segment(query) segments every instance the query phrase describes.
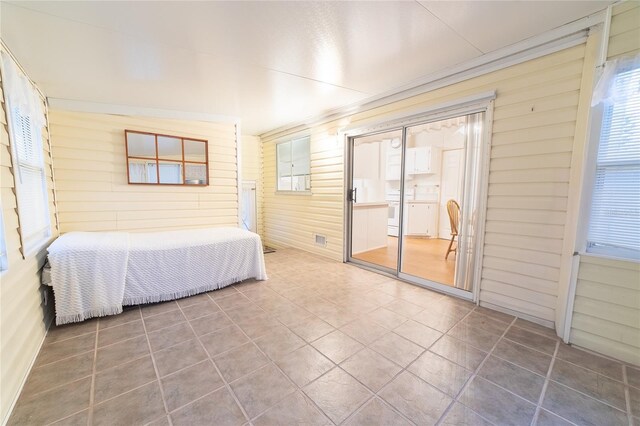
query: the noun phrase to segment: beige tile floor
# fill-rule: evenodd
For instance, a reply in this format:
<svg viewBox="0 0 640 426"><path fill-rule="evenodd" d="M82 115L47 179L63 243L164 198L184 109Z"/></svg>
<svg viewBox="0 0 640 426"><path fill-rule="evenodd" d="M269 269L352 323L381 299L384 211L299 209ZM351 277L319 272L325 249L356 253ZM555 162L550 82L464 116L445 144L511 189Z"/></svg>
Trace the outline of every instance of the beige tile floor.
<svg viewBox="0 0 640 426"><path fill-rule="evenodd" d="M563 345L550 330L516 318L350 266L289 249L266 255L270 281L249 282L173 302L130 308L124 314L51 329L8 424L120 425L139 424L168 425L289 425L293 424L406 425L497 425L640 424L640 369Z"/></svg>

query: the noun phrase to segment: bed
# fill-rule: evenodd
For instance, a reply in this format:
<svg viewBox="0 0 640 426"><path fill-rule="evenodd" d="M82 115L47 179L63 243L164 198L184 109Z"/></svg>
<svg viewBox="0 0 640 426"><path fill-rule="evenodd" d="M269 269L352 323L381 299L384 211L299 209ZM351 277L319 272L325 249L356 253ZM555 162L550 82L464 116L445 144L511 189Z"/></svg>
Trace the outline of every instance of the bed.
<svg viewBox="0 0 640 426"><path fill-rule="evenodd" d="M237 228L208 228L202 229L146 233L106 232L71 232L63 235L54 241L48 249L48 262L51 269L43 272L43 282L51 285L54 291L56 312L56 325L82 321L89 318L122 313L123 306L151 303L176 299L222 288L231 284L251 278L261 280L267 280L262 244L259 235Z"/></svg>

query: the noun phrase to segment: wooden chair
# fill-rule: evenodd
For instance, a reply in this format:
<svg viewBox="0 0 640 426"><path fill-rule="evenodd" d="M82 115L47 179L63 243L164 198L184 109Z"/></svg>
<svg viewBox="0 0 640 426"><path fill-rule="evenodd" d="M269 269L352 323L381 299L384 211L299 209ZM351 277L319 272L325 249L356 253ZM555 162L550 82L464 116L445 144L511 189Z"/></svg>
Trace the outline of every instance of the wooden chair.
<svg viewBox="0 0 640 426"><path fill-rule="evenodd" d="M449 245L445 257L445 261L451 252L456 252L458 247L452 248L454 241L455 237L458 236L458 232L460 212L460 208L458 203L455 200L451 199L447 203L447 210L449 217L450 221L451 233L451 240Z"/></svg>

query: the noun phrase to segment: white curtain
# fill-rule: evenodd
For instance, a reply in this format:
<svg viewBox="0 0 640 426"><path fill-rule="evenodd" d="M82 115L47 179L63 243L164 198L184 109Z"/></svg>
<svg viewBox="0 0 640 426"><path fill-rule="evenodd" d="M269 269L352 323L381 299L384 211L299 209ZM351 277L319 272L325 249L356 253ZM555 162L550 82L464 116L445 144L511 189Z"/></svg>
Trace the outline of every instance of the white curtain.
<svg viewBox="0 0 640 426"><path fill-rule="evenodd" d="M9 101L11 108L17 108L21 116L29 116L33 124L37 129L41 129L45 124L45 117L43 109L43 101L28 78L21 72L11 57L3 50L1 53L3 69L4 89Z"/></svg>
<svg viewBox="0 0 640 426"><path fill-rule="evenodd" d="M592 106L596 106L601 103L605 106L623 102L631 96L638 96L640 93L640 87L633 87L626 85L616 84L616 76L622 72L640 67L640 54L634 55L636 56L619 58L611 61L607 61L604 65L604 70L595 87L592 99Z"/></svg>
<svg viewBox="0 0 640 426"><path fill-rule="evenodd" d="M147 182L147 178L146 165L143 163L129 163L129 173L130 181L136 183L143 183Z"/></svg>

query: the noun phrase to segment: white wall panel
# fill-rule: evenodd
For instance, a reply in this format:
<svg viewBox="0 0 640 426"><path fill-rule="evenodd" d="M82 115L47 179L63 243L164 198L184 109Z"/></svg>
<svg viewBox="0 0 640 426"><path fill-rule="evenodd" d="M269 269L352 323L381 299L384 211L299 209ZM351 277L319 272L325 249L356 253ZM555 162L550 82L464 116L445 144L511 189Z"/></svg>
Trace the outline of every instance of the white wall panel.
<svg viewBox="0 0 640 426"><path fill-rule="evenodd" d="M148 231L216 226L237 226L237 166L235 125L228 124L74 112L53 110L50 116L61 232L78 231ZM124 129L153 132L208 140L209 168L209 187L155 186L128 185L127 178Z"/></svg>
<svg viewBox="0 0 640 426"><path fill-rule="evenodd" d="M558 286L561 248L566 216L569 179L585 51L584 44L378 108L356 114L348 118L306 129L311 136L312 195L300 196L275 193L275 140L264 139L265 210L264 215L265 237L267 243L279 246L292 246L338 259L343 257L343 205L344 141L335 139L340 127L372 120L385 121L385 117L415 108L441 104L488 91L496 90L489 181L489 194L480 300L482 304L516 312L547 325L553 325ZM327 234L329 243L326 248L313 246L313 233Z"/></svg>
<svg viewBox="0 0 640 426"><path fill-rule="evenodd" d="M0 378L0 423L5 424L11 405L17 396L46 333L46 328L52 318L51 305L43 306L39 272L43 265L46 254L46 247L35 253L23 258L20 249L19 227L16 198L14 190L14 179L10 153L9 136L6 119L4 98L0 95L0 196L4 225L8 262L8 269L0 274ZM53 239L58 235L55 217L56 208L53 201L53 184L51 168L51 149L48 129L44 127L43 132L43 141L49 199L50 220Z"/></svg>
<svg viewBox="0 0 640 426"><path fill-rule="evenodd" d="M582 255L580 260L573 317L569 341L575 344L640 366L640 263L616 260L586 255ZM608 51L608 60L624 56L633 55L640 53L640 2L628 1L613 8Z"/></svg>

